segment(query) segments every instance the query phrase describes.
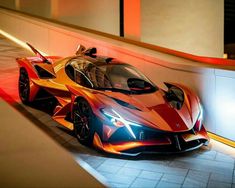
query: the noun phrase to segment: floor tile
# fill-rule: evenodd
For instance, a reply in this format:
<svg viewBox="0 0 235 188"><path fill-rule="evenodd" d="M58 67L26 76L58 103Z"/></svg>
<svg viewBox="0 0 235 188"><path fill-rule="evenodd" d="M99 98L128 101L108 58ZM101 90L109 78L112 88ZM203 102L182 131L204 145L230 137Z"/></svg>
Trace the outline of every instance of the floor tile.
<svg viewBox="0 0 235 188"><path fill-rule="evenodd" d="M132 176L136 177L140 174L141 170L135 169L133 168L123 167L116 173L119 174L128 176Z"/></svg>
<svg viewBox="0 0 235 188"><path fill-rule="evenodd" d="M129 185L120 183L109 183L109 186L113 188L129 188Z"/></svg>
<svg viewBox="0 0 235 188"><path fill-rule="evenodd" d="M234 163L234 158L228 155L218 152L217 153L215 160L218 161L226 162L230 163Z"/></svg>
<svg viewBox="0 0 235 188"><path fill-rule="evenodd" d="M232 174L226 174L212 173L210 179L211 180L215 181L228 183L232 183L233 179L233 178Z"/></svg>
<svg viewBox="0 0 235 188"><path fill-rule="evenodd" d="M121 167L119 166L114 166L102 164L96 169L100 172L107 172L113 174L117 173L118 171Z"/></svg>
<svg viewBox="0 0 235 188"><path fill-rule="evenodd" d="M185 176L181 176L168 174L164 174L162 178L161 177L161 181L164 181L173 183L182 184L185 178Z"/></svg>
<svg viewBox="0 0 235 188"><path fill-rule="evenodd" d="M210 174L211 173L202 171L194 170L189 170L189 172L186 177L188 180L193 180L200 183L207 183L209 179L210 175Z"/></svg>
<svg viewBox="0 0 235 188"><path fill-rule="evenodd" d="M185 181L182 187L183 188L207 188L207 182L206 184L204 183L197 182L189 180L188 182L188 180L186 181Z"/></svg>
<svg viewBox="0 0 235 188"><path fill-rule="evenodd" d="M121 167L125 165L127 162L127 160L117 159L109 158L105 160L104 164L109 165L121 166Z"/></svg>
<svg viewBox="0 0 235 188"><path fill-rule="evenodd" d="M211 173L202 171L194 170L189 170L189 171L184 181L183 186L185 188L189 187L190 188L198 187L202 188L207 187L207 185L209 178L210 174Z"/></svg>
<svg viewBox="0 0 235 188"><path fill-rule="evenodd" d="M143 178L157 181L160 180L160 179L163 175L163 173L154 172L150 171L146 171L144 170L139 174L138 178L139 177Z"/></svg>
<svg viewBox="0 0 235 188"><path fill-rule="evenodd" d="M233 169L233 165L232 165L229 163L224 162L207 160L202 159L198 159L194 158L196 159L182 159L176 160L170 163L170 166L175 167L177 167L189 169L198 170L206 172L217 172L217 171L221 173L232 173Z"/></svg>
<svg viewBox="0 0 235 188"><path fill-rule="evenodd" d="M116 174L112 174L105 172L101 172L101 173L108 181L108 182L112 183L116 183L121 184L119 183L126 185L131 185L134 180L136 179L135 177L127 176Z"/></svg>
<svg viewBox="0 0 235 188"><path fill-rule="evenodd" d="M181 186L181 184L172 183L161 181L157 184L156 188L180 188Z"/></svg>
<svg viewBox="0 0 235 188"><path fill-rule="evenodd" d="M158 182L156 181L146 179L140 178L139 178L135 179L135 180L130 187L133 188L154 188Z"/></svg>
<svg viewBox="0 0 235 188"><path fill-rule="evenodd" d="M230 183L226 183L214 181L209 181L208 188L231 188L232 184Z"/></svg>
<svg viewBox="0 0 235 188"><path fill-rule="evenodd" d="M179 175L186 175L188 170L186 169L174 167L167 166L154 164L148 163L143 163L135 162L137 163L131 162L127 161L129 162L125 164L125 167L135 168L137 169L149 171L164 173Z"/></svg>

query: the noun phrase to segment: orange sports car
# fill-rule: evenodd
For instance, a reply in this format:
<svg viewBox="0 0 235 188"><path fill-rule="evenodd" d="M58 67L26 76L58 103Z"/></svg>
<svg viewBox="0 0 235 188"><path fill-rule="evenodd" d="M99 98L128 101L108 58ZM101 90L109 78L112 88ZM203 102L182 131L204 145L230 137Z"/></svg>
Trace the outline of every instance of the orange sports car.
<svg viewBox="0 0 235 188"><path fill-rule="evenodd" d="M173 83L165 83L168 89L164 90L158 87L132 65L125 63L109 57L97 56L95 47L87 49L81 44L74 56L64 58L55 56L44 56L29 44L32 51L38 56L34 57L16 58L19 65L19 95L21 100L25 105L40 100L41 104L44 100L48 100L54 101L53 106L53 119L74 132L76 137L82 144L89 145L93 145L101 150L111 153L118 154L135 155L146 152L180 152L192 150L209 143L209 138L205 129L202 123L203 113L198 97L188 88L182 85Z"/></svg>

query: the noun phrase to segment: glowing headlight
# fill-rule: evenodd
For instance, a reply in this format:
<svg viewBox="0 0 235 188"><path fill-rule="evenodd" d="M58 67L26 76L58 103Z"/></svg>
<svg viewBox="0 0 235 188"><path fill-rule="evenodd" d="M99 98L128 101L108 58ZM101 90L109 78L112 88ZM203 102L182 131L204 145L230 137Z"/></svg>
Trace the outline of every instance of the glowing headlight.
<svg viewBox="0 0 235 188"><path fill-rule="evenodd" d="M125 120L119 113L112 109L111 110L103 109L101 110L103 114L107 117L114 126L119 127L123 127L125 126L129 132L132 137L136 139L136 137L133 131L130 126L130 125L137 126L142 126L138 124L136 124L136 123Z"/></svg>
<svg viewBox="0 0 235 188"><path fill-rule="evenodd" d="M198 129L198 130L202 130L201 129L203 118L203 109L200 103L199 104L199 114L197 120L198 124L199 122Z"/></svg>
<svg viewBox="0 0 235 188"><path fill-rule="evenodd" d="M199 111L198 120L202 121L203 119L203 109L200 103L199 104Z"/></svg>

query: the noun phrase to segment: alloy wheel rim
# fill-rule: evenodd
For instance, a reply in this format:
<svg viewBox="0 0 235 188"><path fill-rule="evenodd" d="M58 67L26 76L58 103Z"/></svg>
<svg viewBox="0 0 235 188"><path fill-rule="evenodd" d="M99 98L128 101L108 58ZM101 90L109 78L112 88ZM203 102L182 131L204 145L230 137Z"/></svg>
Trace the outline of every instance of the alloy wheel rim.
<svg viewBox="0 0 235 188"><path fill-rule="evenodd" d="M86 140L89 136L90 132L90 128L89 124L90 116L89 107L83 102L81 103L80 103L74 113L74 124L76 128L76 135L79 139L80 140Z"/></svg>
<svg viewBox="0 0 235 188"><path fill-rule="evenodd" d="M27 100L27 99L29 95L29 79L26 73L21 73L20 76L19 82L20 96L23 101Z"/></svg>

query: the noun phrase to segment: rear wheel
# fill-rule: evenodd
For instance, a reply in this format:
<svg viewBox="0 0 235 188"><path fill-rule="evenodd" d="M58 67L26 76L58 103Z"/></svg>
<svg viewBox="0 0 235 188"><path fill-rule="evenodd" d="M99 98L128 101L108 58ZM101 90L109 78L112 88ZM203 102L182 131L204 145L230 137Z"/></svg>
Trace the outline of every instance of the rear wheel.
<svg viewBox="0 0 235 188"><path fill-rule="evenodd" d="M85 145L90 145L92 142L94 134L94 129L93 125L95 118L95 117L89 104L86 100L82 99L78 99L74 107L73 113L74 129L75 135L79 142Z"/></svg>
<svg viewBox="0 0 235 188"><path fill-rule="evenodd" d="M26 70L24 69L20 69L19 82L18 84L19 96L21 100L24 104L28 104L29 103L30 87L30 83L28 74Z"/></svg>

